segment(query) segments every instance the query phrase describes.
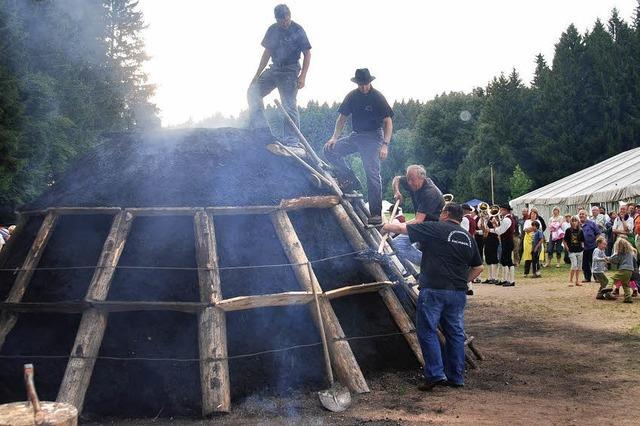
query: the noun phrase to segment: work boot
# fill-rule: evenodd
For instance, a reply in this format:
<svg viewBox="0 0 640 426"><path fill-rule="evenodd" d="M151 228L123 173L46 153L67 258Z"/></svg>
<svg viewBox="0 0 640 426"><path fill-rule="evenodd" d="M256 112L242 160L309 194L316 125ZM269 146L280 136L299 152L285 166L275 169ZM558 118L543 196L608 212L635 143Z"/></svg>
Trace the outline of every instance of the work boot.
<svg viewBox="0 0 640 426"><path fill-rule="evenodd" d="M638 290L636 289L634 289L632 293L631 297L637 297L638 295Z"/></svg>
<svg viewBox="0 0 640 426"><path fill-rule="evenodd" d="M633 303L633 301L631 297L629 296L625 296L625 299L624 297L623 303Z"/></svg>
<svg viewBox="0 0 640 426"><path fill-rule="evenodd" d="M443 379L433 382L426 382L426 381L418 385L418 390L423 391L432 391L435 387L440 386L446 386L447 381Z"/></svg>

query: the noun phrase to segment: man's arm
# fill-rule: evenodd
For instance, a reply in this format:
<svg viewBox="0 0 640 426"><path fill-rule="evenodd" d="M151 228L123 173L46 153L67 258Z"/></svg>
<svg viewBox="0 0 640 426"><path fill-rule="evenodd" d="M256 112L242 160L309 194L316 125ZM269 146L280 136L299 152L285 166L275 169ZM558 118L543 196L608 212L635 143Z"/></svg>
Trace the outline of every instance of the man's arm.
<svg viewBox="0 0 640 426"><path fill-rule="evenodd" d="M311 53L310 49L306 49L308 50L303 51L303 62L301 72L298 78L297 85L298 85L298 89L302 89L305 85L306 77L307 73L310 63L311 57Z"/></svg>
<svg viewBox="0 0 640 426"><path fill-rule="evenodd" d="M343 130L347 120L347 116L341 113L340 113L336 121L334 132L330 139L325 143L324 148L328 150L332 150L338 138L341 134Z"/></svg>
<svg viewBox="0 0 640 426"><path fill-rule="evenodd" d="M506 218L503 218L498 228L493 228L488 232L494 233L500 236L501 235L505 233L511 226L511 221L508 217L504 217Z"/></svg>
<svg viewBox="0 0 640 426"><path fill-rule="evenodd" d="M407 228L407 223L392 223L388 222L383 225L383 231L391 233L402 234L406 234L408 233Z"/></svg>
<svg viewBox="0 0 640 426"><path fill-rule="evenodd" d="M480 266L471 267L468 274L468 282L472 282L481 274L483 270L483 265L478 265Z"/></svg>
<svg viewBox="0 0 640 426"><path fill-rule="evenodd" d="M383 120L383 144L381 148L379 156L380 160L385 160L388 155L388 146L391 140L393 128L393 125L391 117L385 117Z"/></svg>
<svg viewBox="0 0 640 426"><path fill-rule="evenodd" d="M262 55L257 71L252 80L253 81L257 79L260 75L268 63L269 60L271 56L271 52L269 48L265 48Z"/></svg>
<svg viewBox="0 0 640 426"><path fill-rule="evenodd" d="M400 191L400 180L403 176L395 176L392 181L392 187L394 194L394 199L399 200L401 205L403 202L403 196L401 192Z"/></svg>

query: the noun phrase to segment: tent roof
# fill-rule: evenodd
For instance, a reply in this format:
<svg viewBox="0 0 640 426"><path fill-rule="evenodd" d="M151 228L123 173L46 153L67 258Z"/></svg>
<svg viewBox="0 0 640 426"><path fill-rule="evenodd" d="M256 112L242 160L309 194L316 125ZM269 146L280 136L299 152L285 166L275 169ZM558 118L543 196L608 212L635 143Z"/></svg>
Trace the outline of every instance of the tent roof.
<svg viewBox="0 0 640 426"><path fill-rule="evenodd" d="M484 201L477 199L473 198L465 203L472 207L476 207L476 206Z"/></svg>
<svg viewBox="0 0 640 426"><path fill-rule="evenodd" d="M525 204L550 205L556 204L571 205L616 201L640 196L640 147L629 150L547 185L526 194L510 201L511 207Z"/></svg>

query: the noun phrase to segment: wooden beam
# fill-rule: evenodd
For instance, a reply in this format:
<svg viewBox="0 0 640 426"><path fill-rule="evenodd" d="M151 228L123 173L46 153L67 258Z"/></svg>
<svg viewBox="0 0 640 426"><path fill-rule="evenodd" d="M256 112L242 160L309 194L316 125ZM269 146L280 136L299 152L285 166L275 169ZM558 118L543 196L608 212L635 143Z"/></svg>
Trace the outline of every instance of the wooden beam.
<svg viewBox="0 0 640 426"><path fill-rule="evenodd" d="M329 300L323 298L319 301L326 334L330 342L329 346L332 363L335 369L339 380L351 390L358 393L369 392L369 388L348 342L344 340L345 336L341 326ZM271 219L282 246L292 266L295 275L303 290L313 293L313 285L318 293L323 292L314 273L309 274L308 260L301 243L286 212L278 211L271 214ZM317 326L322 326L316 310L310 305L310 311Z"/></svg>
<svg viewBox="0 0 640 426"><path fill-rule="evenodd" d="M222 300L215 305L226 312L266 307L286 306L291 305L305 304L313 301L313 294L308 292L287 292L283 293L249 296L243 296Z"/></svg>
<svg viewBox="0 0 640 426"><path fill-rule="evenodd" d="M328 291L324 293L324 296L330 300L337 298L358 294L368 293L377 291L385 287L391 286L394 284L390 281L381 281L383 282L378 282L347 286Z"/></svg>
<svg viewBox="0 0 640 426"><path fill-rule="evenodd" d="M28 285L39 262L46 246L52 234L59 217L54 213L48 213L44 219L28 253L17 276L5 302L13 303L21 301L27 289ZM17 320L17 315L13 313L3 311L0 315L0 350L5 342L6 337L13 328Z"/></svg>
<svg viewBox="0 0 640 426"><path fill-rule="evenodd" d="M227 354L226 320L224 311L220 307L210 306L198 314L200 371L201 375L202 409L203 416L207 416L217 412L229 412L231 407L230 384ZM203 209L197 212L194 217L194 226L197 266L203 269L198 269L198 276L201 302L207 304L218 304L222 298L221 284L218 266L218 259L214 223L211 216Z"/></svg>
<svg viewBox="0 0 640 426"><path fill-rule="evenodd" d="M181 216L185 215L189 216L193 216L198 209L194 207L146 207L144 208L129 208L127 209L132 215L137 216Z"/></svg>
<svg viewBox="0 0 640 426"><path fill-rule="evenodd" d="M329 208L339 204L341 199L337 196L310 196L308 197L302 197L291 199L286 199L282 200L279 207L284 210L293 210L313 208Z"/></svg>
<svg viewBox="0 0 640 426"><path fill-rule="evenodd" d="M92 308L83 313L82 317L62 382L57 397L58 402L68 403L74 406L81 412L94 367L107 324L108 312ZM128 211L122 211L114 217L110 231L104 243L100 257L87 291L86 299L98 301L106 300L116 267L123 250L134 217Z"/></svg>
<svg viewBox="0 0 640 426"><path fill-rule="evenodd" d="M424 361L413 323L400 303L392 289L388 287L380 290L379 293L383 300L400 331L404 333L404 337L420 363L424 366ZM351 245L356 250L363 250L371 248L355 227L341 204L331 209L338 222ZM373 263L363 263L364 268L378 281L384 281L388 279L386 274L380 265Z"/></svg>

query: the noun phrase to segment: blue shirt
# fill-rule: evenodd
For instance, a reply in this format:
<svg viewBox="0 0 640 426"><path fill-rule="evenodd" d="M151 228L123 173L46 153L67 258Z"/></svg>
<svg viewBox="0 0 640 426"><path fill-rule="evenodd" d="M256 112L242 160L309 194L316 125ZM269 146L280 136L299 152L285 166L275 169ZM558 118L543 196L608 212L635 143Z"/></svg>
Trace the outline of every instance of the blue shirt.
<svg viewBox="0 0 640 426"><path fill-rule="evenodd" d="M534 234L533 237L533 248L535 249L536 246L539 241L544 240L544 235L542 231L538 229Z"/></svg>
<svg viewBox="0 0 640 426"><path fill-rule="evenodd" d="M596 241L595 243L597 237L601 232L599 228L595 222L591 220L587 219L584 224L581 224L584 237L584 250L594 249L596 246Z"/></svg>

